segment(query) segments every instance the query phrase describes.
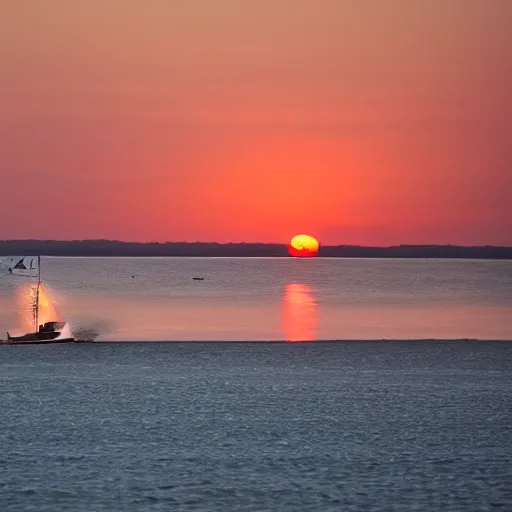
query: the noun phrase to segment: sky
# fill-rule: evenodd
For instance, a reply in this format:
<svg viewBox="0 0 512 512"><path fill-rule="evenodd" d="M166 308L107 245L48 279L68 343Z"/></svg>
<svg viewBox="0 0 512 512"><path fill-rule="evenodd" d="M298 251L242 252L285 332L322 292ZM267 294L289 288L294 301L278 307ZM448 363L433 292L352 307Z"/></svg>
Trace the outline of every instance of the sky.
<svg viewBox="0 0 512 512"><path fill-rule="evenodd" d="M0 190L1 196L0 239L112 239L138 241L254 241L287 243L293 235L306 231L324 244L512 244L512 30L511 0L260 0L256 2L237 0L89 0L85 3L66 0L3 0L0 4Z"/></svg>

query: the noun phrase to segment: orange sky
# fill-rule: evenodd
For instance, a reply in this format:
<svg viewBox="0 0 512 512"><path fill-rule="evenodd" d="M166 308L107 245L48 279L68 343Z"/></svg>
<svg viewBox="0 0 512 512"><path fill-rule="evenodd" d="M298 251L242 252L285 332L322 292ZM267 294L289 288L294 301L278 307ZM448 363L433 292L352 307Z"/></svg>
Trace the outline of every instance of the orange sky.
<svg viewBox="0 0 512 512"><path fill-rule="evenodd" d="M0 164L2 203L0 238L108 238L130 240L268 241L286 243L296 232L310 232L323 243L378 245L409 243L512 244L512 61L510 57L512 4L509 0L371 0L364 2L337 0L261 0L252 3L235 0L144 1L140 0L36 1L4 0L0 5Z"/></svg>

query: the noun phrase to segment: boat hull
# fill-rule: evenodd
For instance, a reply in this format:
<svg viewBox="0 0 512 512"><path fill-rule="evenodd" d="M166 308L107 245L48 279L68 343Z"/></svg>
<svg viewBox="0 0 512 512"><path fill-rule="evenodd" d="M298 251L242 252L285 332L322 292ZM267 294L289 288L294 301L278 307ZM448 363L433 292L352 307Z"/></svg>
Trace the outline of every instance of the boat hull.
<svg viewBox="0 0 512 512"><path fill-rule="evenodd" d="M37 344L60 343L76 342L72 334L71 329L68 323L58 322L48 322L43 325L41 325L38 331L19 336L13 336L7 333L7 344ZM56 327L60 328L57 330L54 328Z"/></svg>
<svg viewBox="0 0 512 512"><path fill-rule="evenodd" d="M1 343L6 344L12 345L16 344L18 345L37 344L49 344L68 343L72 343L77 341L73 338L59 339L47 340L35 340L37 339L29 340L19 340L12 338L5 341Z"/></svg>

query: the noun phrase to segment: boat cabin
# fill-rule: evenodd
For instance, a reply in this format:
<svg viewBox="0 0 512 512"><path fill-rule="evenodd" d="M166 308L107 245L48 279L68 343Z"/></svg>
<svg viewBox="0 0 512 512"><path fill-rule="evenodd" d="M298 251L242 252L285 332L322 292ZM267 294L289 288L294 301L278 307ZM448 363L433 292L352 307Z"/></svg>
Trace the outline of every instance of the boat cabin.
<svg viewBox="0 0 512 512"><path fill-rule="evenodd" d="M47 322L39 326L39 332L41 333L45 333L54 332L59 330L63 328L65 324L62 322L57 322L53 321L51 322Z"/></svg>

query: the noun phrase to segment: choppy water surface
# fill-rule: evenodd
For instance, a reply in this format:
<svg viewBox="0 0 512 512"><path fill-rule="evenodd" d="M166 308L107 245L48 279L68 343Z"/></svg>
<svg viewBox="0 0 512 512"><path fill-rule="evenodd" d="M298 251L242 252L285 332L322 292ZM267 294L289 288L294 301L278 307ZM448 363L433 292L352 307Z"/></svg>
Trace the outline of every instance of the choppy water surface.
<svg viewBox="0 0 512 512"><path fill-rule="evenodd" d="M226 258L42 258L43 276L60 309L76 329L92 329L101 333L98 339L103 341L154 340L205 341L379 339L512 339L512 261L348 259ZM18 311L14 299L16 291L23 279L4 273L0 277L0 334L16 324Z"/></svg>
<svg viewBox="0 0 512 512"><path fill-rule="evenodd" d="M361 511L451 511L512 510L511 462L512 452L512 346L506 342L429 342L351 342L286 344L220 343L153 343L73 344L62 346L0 346L0 509L4 512L206 510Z"/></svg>

